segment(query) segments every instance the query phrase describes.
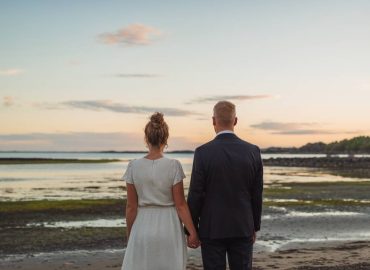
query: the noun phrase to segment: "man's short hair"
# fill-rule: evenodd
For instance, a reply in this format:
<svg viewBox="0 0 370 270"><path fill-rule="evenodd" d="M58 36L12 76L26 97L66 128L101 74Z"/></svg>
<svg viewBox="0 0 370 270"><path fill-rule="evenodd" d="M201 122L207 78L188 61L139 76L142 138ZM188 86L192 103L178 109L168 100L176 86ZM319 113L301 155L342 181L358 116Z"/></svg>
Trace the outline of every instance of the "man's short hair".
<svg viewBox="0 0 370 270"><path fill-rule="evenodd" d="M235 117L236 117L236 112L235 105L232 103L228 101L220 101L216 103L213 109L214 115L218 122L221 126L228 126L233 125Z"/></svg>

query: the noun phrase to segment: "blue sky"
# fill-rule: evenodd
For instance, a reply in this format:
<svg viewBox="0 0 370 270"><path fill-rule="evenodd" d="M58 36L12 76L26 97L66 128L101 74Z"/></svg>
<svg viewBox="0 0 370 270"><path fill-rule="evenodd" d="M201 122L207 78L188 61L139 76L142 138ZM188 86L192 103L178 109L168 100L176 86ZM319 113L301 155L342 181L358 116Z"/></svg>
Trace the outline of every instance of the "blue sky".
<svg viewBox="0 0 370 270"><path fill-rule="evenodd" d="M170 149L191 149L214 136L210 119L214 102L225 98L236 103L239 122L236 130L240 137L264 147L273 145L290 146L321 140L326 142L370 133L369 109L370 91L370 1L59 1L0 1L0 96L2 103L0 107L0 150L107 150L144 149L142 130L150 114L154 110L163 111L171 129Z"/></svg>

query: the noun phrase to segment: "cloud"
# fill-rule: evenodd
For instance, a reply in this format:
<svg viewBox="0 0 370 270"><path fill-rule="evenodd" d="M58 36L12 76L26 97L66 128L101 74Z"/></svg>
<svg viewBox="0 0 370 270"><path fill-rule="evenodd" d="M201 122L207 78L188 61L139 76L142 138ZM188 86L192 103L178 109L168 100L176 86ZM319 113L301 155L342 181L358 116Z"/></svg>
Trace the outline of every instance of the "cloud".
<svg viewBox="0 0 370 270"><path fill-rule="evenodd" d="M0 70L0 76L15 76L23 73L24 71L21 69L6 69L4 70Z"/></svg>
<svg viewBox="0 0 370 270"><path fill-rule="evenodd" d="M275 130L284 131L291 130L295 130L308 127L317 126L318 126L318 123L314 123L294 122L284 122L286 123L279 122L265 121L267 122L262 122L257 124L251 125L251 127L259 129L268 130Z"/></svg>
<svg viewBox="0 0 370 270"><path fill-rule="evenodd" d="M138 45L147 45L151 44L154 40L162 35L161 31L153 27L140 24L131 24L124 28L117 30L119 31L109 33L109 32L101 34L98 37L100 41L104 43L109 45L120 44L131 46Z"/></svg>
<svg viewBox="0 0 370 270"><path fill-rule="evenodd" d="M124 78L152 78L159 77L159 75L157 74L140 73L139 73L122 73L114 75L117 77Z"/></svg>
<svg viewBox="0 0 370 270"><path fill-rule="evenodd" d="M280 122L266 121L260 123L251 125L250 127L263 130L266 130L270 132L270 134L289 135L297 135L328 134L332 134L336 132L326 130L322 130L318 128L320 124L311 122Z"/></svg>
<svg viewBox="0 0 370 270"><path fill-rule="evenodd" d="M271 134L289 135L305 135L322 134L333 134L344 133L342 132L333 131L327 130L323 130L307 129L303 129L301 130L295 130L277 131L271 132Z"/></svg>
<svg viewBox="0 0 370 270"><path fill-rule="evenodd" d="M193 111L190 111L177 108L163 107L132 106L120 103L116 103L109 100L72 100L54 104L46 103L36 103L35 105L42 108L49 109L54 109L73 108L89 110L96 111L102 111L100 110L110 111L118 113L148 114L157 111L161 112L167 116L180 116L201 115Z"/></svg>
<svg viewBox="0 0 370 270"><path fill-rule="evenodd" d="M146 150L144 140L144 133L110 132L103 133L95 132L62 132L60 133L34 133L12 134L0 134L0 150L5 151L10 151L14 150L19 151L99 151L110 150L119 151ZM189 149L194 149L197 144L184 137L170 137L168 150Z"/></svg>
<svg viewBox="0 0 370 270"><path fill-rule="evenodd" d="M31 105L38 108L50 110L63 109L67 108L61 103L57 103L41 102L32 102Z"/></svg>
<svg viewBox="0 0 370 270"><path fill-rule="evenodd" d="M259 99L266 99L273 98L273 96L269 95L222 95L218 96L209 96L197 98L186 103L190 104L197 103L212 102L216 102L221 100L236 101L252 100Z"/></svg>
<svg viewBox="0 0 370 270"><path fill-rule="evenodd" d="M255 124L250 126L250 127L263 130L266 130L270 132L270 134L283 135L304 135L325 134L359 134L365 132L360 130L354 131L348 131L334 130L322 129L320 123L310 122L279 122L268 121Z"/></svg>
<svg viewBox="0 0 370 270"><path fill-rule="evenodd" d="M3 104L5 107L9 107L14 105L14 97L10 96L4 96L3 99Z"/></svg>

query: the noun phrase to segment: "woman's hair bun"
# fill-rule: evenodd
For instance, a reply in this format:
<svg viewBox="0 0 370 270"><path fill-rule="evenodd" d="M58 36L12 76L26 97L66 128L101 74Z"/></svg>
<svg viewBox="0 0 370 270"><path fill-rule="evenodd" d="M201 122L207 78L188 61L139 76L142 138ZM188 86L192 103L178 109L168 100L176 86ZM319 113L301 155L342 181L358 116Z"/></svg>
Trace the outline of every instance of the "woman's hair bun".
<svg viewBox="0 0 370 270"><path fill-rule="evenodd" d="M156 126L158 126L163 125L164 121L164 118L162 113L158 112L154 113L150 118L150 122Z"/></svg>
<svg viewBox="0 0 370 270"><path fill-rule="evenodd" d="M163 114L159 112L155 112L155 113L151 115L150 120L146 125L145 128L145 139L147 143L154 147L160 147L161 145L165 145L167 144L167 140L169 136L169 129L167 124L164 120L164 118Z"/></svg>

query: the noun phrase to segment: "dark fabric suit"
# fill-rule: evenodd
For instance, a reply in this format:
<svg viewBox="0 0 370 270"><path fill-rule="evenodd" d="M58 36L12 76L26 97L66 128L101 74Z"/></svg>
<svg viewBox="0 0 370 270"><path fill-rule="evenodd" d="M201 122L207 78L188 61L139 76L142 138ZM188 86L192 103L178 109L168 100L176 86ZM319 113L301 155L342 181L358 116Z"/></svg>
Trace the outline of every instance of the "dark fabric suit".
<svg viewBox="0 0 370 270"><path fill-rule="evenodd" d="M195 225L202 243L202 253L204 269L208 270L215 269L225 269L226 253L228 257L230 269L251 269L252 253L252 238L254 231L260 231L262 203L263 179L263 168L260 150L257 146L242 140L232 133L224 133L217 136L211 141L199 147L195 150L191 180L187 202Z"/></svg>

